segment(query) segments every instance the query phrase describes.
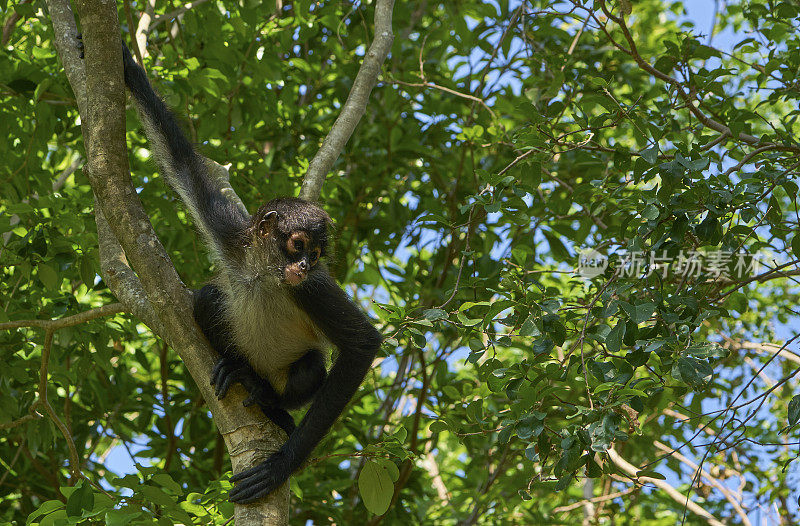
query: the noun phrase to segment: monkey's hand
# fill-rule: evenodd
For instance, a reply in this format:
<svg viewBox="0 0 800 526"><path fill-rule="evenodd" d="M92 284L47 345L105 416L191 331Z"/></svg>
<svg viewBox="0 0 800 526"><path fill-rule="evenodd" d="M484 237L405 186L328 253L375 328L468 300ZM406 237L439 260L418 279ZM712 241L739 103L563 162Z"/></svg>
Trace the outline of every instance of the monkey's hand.
<svg viewBox="0 0 800 526"><path fill-rule="evenodd" d="M210 383L215 387L215 394L220 401L226 396L231 385L238 382L245 388L249 395L244 401L242 405L249 406L257 403L262 406L276 406L278 402L278 396L267 380L259 376L246 361L235 356L223 355L217 362L212 370Z"/></svg>
<svg viewBox="0 0 800 526"><path fill-rule="evenodd" d="M280 400L279 396L269 382L256 373L248 363L242 359L232 355L223 355L217 362L212 370L211 377L211 385L215 386L215 394L220 401L225 397L231 385L238 382L243 386L248 393L248 397L243 401L243 405L248 407L257 403L264 414L283 430L287 435L291 435L296 426L292 416L284 409L279 406Z"/></svg>
<svg viewBox="0 0 800 526"><path fill-rule="evenodd" d="M250 503L270 493L286 482L295 468L289 455L282 448L265 461L252 468L234 475L230 480L237 485L229 492L229 501L237 503Z"/></svg>

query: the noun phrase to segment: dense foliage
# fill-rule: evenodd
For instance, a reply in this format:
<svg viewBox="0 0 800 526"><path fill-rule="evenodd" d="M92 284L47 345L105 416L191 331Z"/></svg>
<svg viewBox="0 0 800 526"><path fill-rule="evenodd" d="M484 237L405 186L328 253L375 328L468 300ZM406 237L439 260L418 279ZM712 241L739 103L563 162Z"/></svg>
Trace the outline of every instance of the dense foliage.
<svg viewBox="0 0 800 526"><path fill-rule="evenodd" d="M352 524L575 524L585 521L646 524L707 523L711 516L734 524L764 518L787 525L800 519L797 503L800 404L797 343L800 240L797 199L800 42L796 2L755 0L717 4L713 27L694 27L679 1L457 1L396 3L394 19L395 43L365 115L323 189L322 202L337 223L335 275L372 314L387 337L381 359L312 462L293 478L292 522ZM171 523L223 524L233 511L225 499L230 463L209 414L178 357L137 320L123 312L56 329L2 326L0 346L0 521L74 524L87 520L120 524ZM251 209L270 196L296 194L304 170L339 112L372 35L371 2L279 2L199 0L183 11L176 2L157 0L146 35L149 73L204 155L231 166L231 184ZM84 149L75 103L52 44L52 28L42 2L4 2L0 92L0 201L0 321L63 318L116 301L100 278L92 193L82 172ZM128 109L130 168L146 210L186 283L196 288L214 273L177 199L158 177L135 111ZM118 6L125 30L146 11L139 0ZM113 457L123 451L138 463L132 473L114 473ZM47 399L41 400L41 363L46 363ZM80 464L70 466L70 445Z"/></svg>

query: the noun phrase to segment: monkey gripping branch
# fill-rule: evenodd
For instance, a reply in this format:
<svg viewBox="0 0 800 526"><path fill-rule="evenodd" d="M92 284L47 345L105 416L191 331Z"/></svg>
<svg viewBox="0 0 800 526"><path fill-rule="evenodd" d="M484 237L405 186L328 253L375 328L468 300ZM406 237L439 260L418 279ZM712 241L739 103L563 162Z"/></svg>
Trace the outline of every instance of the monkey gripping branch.
<svg viewBox="0 0 800 526"><path fill-rule="evenodd" d="M242 408L246 390L236 387L220 401L208 380L217 357L193 320L192 293L183 285L139 201L129 173L125 140L125 95L123 83L122 51L116 4L89 0L78 0L77 8L85 46L85 61L80 55L75 38L78 32L73 12L67 0L47 0L47 8L53 23L56 47L77 100L87 152L87 174L96 197L96 216L101 257L101 272L112 291L130 313L138 317L178 352L198 386L224 439L236 474L261 462L284 443L281 430L256 409ZM300 195L309 200L318 199L325 176L334 163L364 112L371 91L392 43L391 21L394 0L378 0L375 10L375 35L339 117L310 165ZM250 506L235 506L236 524L286 524L288 520L288 483L282 485ZM222 187L227 183L224 178L215 182Z"/></svg>

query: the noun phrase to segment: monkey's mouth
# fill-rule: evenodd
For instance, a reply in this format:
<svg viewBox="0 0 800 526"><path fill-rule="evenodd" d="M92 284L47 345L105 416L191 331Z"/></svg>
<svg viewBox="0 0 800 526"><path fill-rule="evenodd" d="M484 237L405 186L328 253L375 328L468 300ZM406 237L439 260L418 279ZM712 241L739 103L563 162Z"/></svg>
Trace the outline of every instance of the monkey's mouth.
<svg viewBox="0 0 800 526"><path fill-rule="evenodd" d="M301 268L299 264L290 264L285 267L284 274L284 281L288 284L292 286L297 286L305 280L307 276L307 271Z"/></svg>

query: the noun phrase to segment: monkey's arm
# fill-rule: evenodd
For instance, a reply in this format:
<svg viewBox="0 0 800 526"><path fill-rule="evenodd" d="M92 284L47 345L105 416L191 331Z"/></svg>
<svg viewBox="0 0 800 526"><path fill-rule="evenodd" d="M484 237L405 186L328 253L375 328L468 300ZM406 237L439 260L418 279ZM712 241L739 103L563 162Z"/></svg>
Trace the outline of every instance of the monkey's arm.
<svg viewBox="0 0 800 526"><path fill-rule="evenodd" d="M175 118L152 87L143 69L134 61L128 48L123 43L124 76L126 84L133 96L146 132L163 175L185 203L193 218L215 255L236 256L243 248L239 239L250 219L232 203L223 196L211 179L204 161L195 151L181 130Z"/></svg>
<svg viewBox="0 0 800 526"><path fill-rule="evenodd" d="M297 302L340 352L336 361L302 421L279 451L262 463L231 478L237 485L231 490L229 497L231 501L244 503L253 501L271 492L287 480L291 473L298 469L329 430L360 385L381 345L382 337L362 311L348 298L344 292L326 272L321 271L315 276L310 276L306 282L293 290Z"/></svg>

